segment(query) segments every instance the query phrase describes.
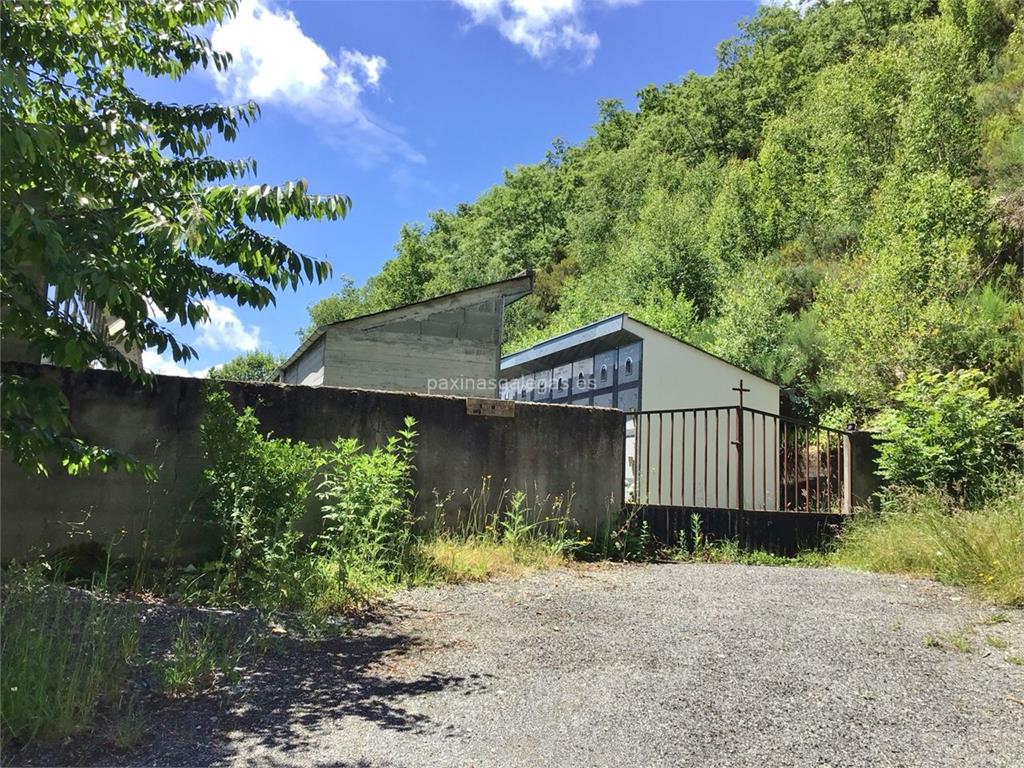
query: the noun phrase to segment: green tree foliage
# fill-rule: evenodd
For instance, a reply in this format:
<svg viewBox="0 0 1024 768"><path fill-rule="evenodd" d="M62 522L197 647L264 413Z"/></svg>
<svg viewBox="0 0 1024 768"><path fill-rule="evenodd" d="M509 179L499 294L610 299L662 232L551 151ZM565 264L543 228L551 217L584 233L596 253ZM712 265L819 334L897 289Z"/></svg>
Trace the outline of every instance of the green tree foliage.
<svg viewBox="0 0 1024 768"><path fill-rule="evenodd" d="M969 499L977 499L984 495L987 481L994 473L1008 471L1019 457L1021 432L1020 415L1023 404L1022 400L991 397L984 374L975 368L945 374L915 373L907 377L894 394L895 405L882 413L879 422L881 433L879 468L884 478L896 486L940 488Z"/></svg>
<svg viewBox="0 0 1024 768"><path fill-rule="evenodd" d="M232 0L162 3L127 0L15 0L3 3L0 23L3 168L0 196L2 200L2 296L5 345L14 340L53 364L81 369L97 363L140 379L144 375L125 352L151 347L182 362L197 354L154 319L157 310L172 323L196 325L208 317L203 299L219 297L260 309L273 303L276 290L329 277L330 265L299 254L263 231L266 224L281 226L289 219L337 220L345 215L351 203L345 196L312 196L303 181L277 186L241 186L238 181L255 172L254 160L221 160L209 152L215 140L231 141L258 116L258 106L182 105L149 101L129 87L128 73L177 79L198 68L225 69L231 62L198 33L236 9ZM19 464L43 470L42 453L55 448L70 469L91 464L107 466L117 457L68 436L65 402L43 384L4 374L3 441ZM112 336L63 308L72 297L123 324Z"/></svg>
<svg viewBox="0 0 1024 768"><path fill-rule="evenodd" d="M227 362L212 369L209 373L209 378L213 380L226 380L259 382L272 381L283 359L268 352L255 351L240 355Z"/></svg>
<svg viewBox="0 0 1024 768"><path fill-rule="evenodd" d="M616 101L601 101L592 135L575 147L558 141L543 163L518 168L474 202L431 214L429 224L404 227L394 258L358 292L358 307L377 309L502 278L528 266L538 271L536 294L512 307L506 340L512 349L622 310L797 389L812 411L867 415L890 405L895 389L916 371L982 368L996 392L1019 391L1024 357L1024 306L1019 268L1024 239L1024 14L1020 0L862 0L762 8L719 48L717 71L639 90L635 111Z"/></svg>

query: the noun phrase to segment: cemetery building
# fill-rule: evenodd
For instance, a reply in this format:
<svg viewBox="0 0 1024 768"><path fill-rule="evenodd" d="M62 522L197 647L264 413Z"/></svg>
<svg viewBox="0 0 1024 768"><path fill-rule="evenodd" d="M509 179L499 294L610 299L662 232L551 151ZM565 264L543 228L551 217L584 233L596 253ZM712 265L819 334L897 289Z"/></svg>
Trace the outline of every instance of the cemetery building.
<svg viewBox="0 0 1024 768"><path fill-rule="evenodd" d="M506 307L532 291L533 273L527 271L505 280L322 326L309 336L279 369L278 380L287 384L340 387L497 398L504 313Z"/></svg>
<svg viewBox="0 0 1024 768"><path fill-rule="evenodd" d="M746 388L744 405L773 414L779 414L780 389L778 385L624 314L619 314L544 341L529 348L502 358L500 396L504 399L613 407L628 412L680 409L737 404L736 390L741 378Z"/></svg>

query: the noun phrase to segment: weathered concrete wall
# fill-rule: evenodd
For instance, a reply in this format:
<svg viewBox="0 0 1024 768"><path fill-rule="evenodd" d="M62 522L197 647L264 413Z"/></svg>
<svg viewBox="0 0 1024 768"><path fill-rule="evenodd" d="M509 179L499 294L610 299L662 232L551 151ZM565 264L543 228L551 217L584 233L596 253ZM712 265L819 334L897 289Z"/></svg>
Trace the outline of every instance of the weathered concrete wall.
<svg viewBox="0 0 1024 768"><path fill-rule="evenodd" d="M333 386L368 388L383 388L387 390L496 398L504 298L499 296L469 304L463 295L439 301L435 312L422 307L400 308L384 314L379 324L366 327L366 323L340 323L327 328L324 383Z"/></svg>
<svg viewBox="0 0 1024 768"><path fill-rule="evenodd" d="M877 494L882 488L883 480L878 473L878 451L873 433L865 431L847 432L848 440L848 464L846 476L850 478L850 490L849 494L851 508L867 506L877 508L879 503Z"/></svg>
<svg viewBox="0 0 1024 768"><path fill-rule="evenodd" d="M621 411L517 402L510 417L469 415L466 399L339 388L230 383L225 386L238 405L250 405L268 433L325 446L339 437L356 437L368 446L380 445L401 426L405 415L418 420L417 505L422 514L434 513L435 495L449 496L445 511L451 518L467 505L466 489L478 488L483 477L491 475L496 497L504 478L510 488L523 489L531 499L573 493L572 514L585 530L596 531L621 509L624 421ZM75 523L99 542L118 541L117 552L138 553L146 530L154 552L185 559L216 546L215 532L194 522L203 515L194 499L204 462L199 436L205 381L159 375L153 388L138 387L115 373L100 371L77 373L45 366L12 364L4 368L26 376L45 376L59 383L70 402L72 424L79 437L127 452L154 465L160 477L155 484L122 472L69 477L55 468L48 478L27 475L4 456L0 470L0 515L2 519L2 558L27 557L31 552L66 545Z"/></svg>

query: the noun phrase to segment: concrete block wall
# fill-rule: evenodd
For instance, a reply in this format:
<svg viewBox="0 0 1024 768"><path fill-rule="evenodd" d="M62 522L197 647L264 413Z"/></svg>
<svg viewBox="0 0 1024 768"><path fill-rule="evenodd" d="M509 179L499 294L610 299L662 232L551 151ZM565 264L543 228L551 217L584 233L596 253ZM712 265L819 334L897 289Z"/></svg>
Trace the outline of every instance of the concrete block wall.
<svg viewBox="0 0 1024 768"><path fill-rule="evenodd" d="M417 512L432 516L436 498L446 499L445 514L452 521L467 505L465 490L479 487L483 477L491 475L495 498L503 482L511 489L521 489L532 499L573 493L572 514L585 531L596 532L621 510L625 423L623 413L617 410L527 403L500 404L513 410L511 415L478 415L467 398L335 388L227 382L226 388L238 406L251 406L267 432L325 447L339 437L355 437L368 447L380 445L401 426L406 415L416 419L419 434L416 463ZM150 463L159 475L155 484L121 471L70 477L55 467L48 477L28 475L5 456L0 459L0 553L5 561L86 539L115 544L114 552L137 555L147 535L154 554L188 561L216 549L216 533L202 523L202 502L196 495L204 462L199 433L206 381L157 375L153 387L140 386L115 373L104 371L73 372L48 366L14 363L3 366L5 371L56 381L68 398L73 429L83 439L121 450ZM319 527L315 507L303 525L310 531Z"/></svg>

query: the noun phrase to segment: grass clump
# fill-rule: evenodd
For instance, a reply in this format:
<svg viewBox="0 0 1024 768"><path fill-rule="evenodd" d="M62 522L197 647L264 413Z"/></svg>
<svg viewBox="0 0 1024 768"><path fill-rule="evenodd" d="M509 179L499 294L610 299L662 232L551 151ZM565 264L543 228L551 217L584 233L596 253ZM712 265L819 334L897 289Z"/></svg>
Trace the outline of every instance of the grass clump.
<svg viewBox="0 0 1024 768"><path fill-rule="evenodd" d="M129 750L135 747L142 741L146 734L145 721L140 707L135 699L129 699L124 714L120 717L111 730L111 742L117 749Z"/></svg>
<svg viewBox="0 0 1024 768"><path fill-rule="evenodd" d="M163 692L173 696L189 695L212 689L219 682L234 683L238 678L237 666L241 658L243 643L237 642L238 638L232 633L224 630L212 622L198 623L186 617L178 622L177 631L168 653L158 666L158 676Z"/></svg>
<svg viewBox="0 0 1024 768"><path fill-rule="evenodd" d="M1007 640L996 636L986 635L984 639L985 644L998 650L1004 650L1008 648L1009 644Z"/></svg>
<svg viewBox="0 0 1024 768"><path fill-rule="evenodd" d="M56 584L38 569L9 568L5 571L0 612L0 665L4 674L0 693L0 710L4 743L59 740L91 728L104 708L115 706L138 655L138 626L106 598Z"/></svg>
<svg viewBox="0 0 1024 768"><path fill-rule="evenodd" d="M907 490L891 493L885 499L880 513L862 513L851 520L842 533L833 561L838 565L865 570L899 573L935 579L943 583L971 588L993 603L1011 606L1024 606L1024 477L1016 473L1007 479L1003 491L976 507L967 507L942 490Z"/></svg>

